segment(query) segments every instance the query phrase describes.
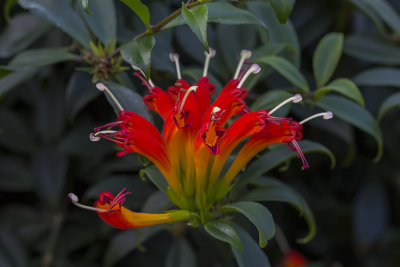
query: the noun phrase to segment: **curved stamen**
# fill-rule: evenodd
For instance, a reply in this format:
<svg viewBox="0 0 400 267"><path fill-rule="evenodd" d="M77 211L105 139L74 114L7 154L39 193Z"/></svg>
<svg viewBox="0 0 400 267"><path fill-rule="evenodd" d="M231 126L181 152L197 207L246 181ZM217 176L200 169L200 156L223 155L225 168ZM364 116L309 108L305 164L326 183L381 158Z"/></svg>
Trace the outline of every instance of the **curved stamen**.
<svg viewBox="0 0 400 267"><path fill-rule="evenodd" d="M135 71L139 71L143 76L145 79L146 77L146 76L143 70L137 66L135 65L131 65L132 67ZM150 77L149 76L148 82L151 87L155 87L155 86Z"/></svg>
<svg viewBox="0 0 400 267"><path fill-rule="evenodd" d="M270 112L269 110L269 115L270 115L276 111L280 108L288 103L293 102L293 103L297 103L301 101L302 101L302 96L299 94L298 94L294 95L295 96L289 98L282 102L273 109Z"/></svg>
<svg viewBox="0 0 400 267"><path fill-rule="evenodd" d="M299 157L301 158L303 166L303 170L309 168L308 162L307 161L299 145L296 140L293 140L291 141Z"/></svg>
<svg viewBox="0 0 400 267"><path fill-rule="evenodd" d="M102 129L105 128L109 129L108 130L117 125L123 123L123 121L118 121L110 123L109 123L99 127L94 128L95 133L96 132L98 132Z"/></svg>
<svg viewBox="0 0 400 267"><path fill-rule="evenodd" d="M238 88L241 88L244 83L249 76L253 73L253 74L257 74L261 69L261 67L257 64L253 64L249 69L244 75L242 79L241 78L239 85L238 83Z"/></svg>
<svg viewBox="0 0 400 267"><path fill-rule="evenodd" d="M240 60L236 69L236 71L233 79L237 79L239 75L240 71L241 68L245 60L251 57L251 51L247 50L242 50L240 54L241 56Z"/></svg>
<svg viewBox="0 0 400 267"><path fill-rule="evenodd" d="M332 118L333 117L333 113L330 111L325 111L327 112L323 112L321 113L315 114L301 121L300 124L304 124L306 122L318 117L323 117L323 119L327 120Z"/></svg>
<svg viewBox="0 0 400 267"><path fill-rule="evenodd" d="M71 193L69 193L68 196L73 204L77 206L78 207L89 210L100 212L107 212L108 210L96 208L89 206L83 205L78 202L79 200L79 199L75 194Z"/></svg>
<svg viewBox="0 0 400 267"><path fill-rule="evenodd" d="M182 78L181 75L179 61L179 55L175 53L170 53L169 56L171 61L174 62L175 62L177 74L178 79L181 79Z"/></svg>
<svg viewBox="0 0 400 267"><path fill-rule="evenodd" d="M197 90L198 86L193 86L189 88L186 92L183 98L178 111L179 114L182 110L186 101L188 96L189 96L190 92L195 91Z"/></svg>
<svg viewBox="0 0 400 267"><path fill-rule="evenodd" d="M214 49L210 48L209 49L210 53L205 52L205 57L206 55L205 62L203 72L203 77L206 77L207 75L210 59L215 56L216 52Z"/></svg>
<svg viewBox="0 0 400 267"><path fill-rule="evenodd" d="M118 101L109 89L110 88L108 88L102 83L97 83L96 85L97 89L101 91L105 91L111 98L113 101L117 106L120 110L120 111L124 111L123 107L122 107Z"/></svg>

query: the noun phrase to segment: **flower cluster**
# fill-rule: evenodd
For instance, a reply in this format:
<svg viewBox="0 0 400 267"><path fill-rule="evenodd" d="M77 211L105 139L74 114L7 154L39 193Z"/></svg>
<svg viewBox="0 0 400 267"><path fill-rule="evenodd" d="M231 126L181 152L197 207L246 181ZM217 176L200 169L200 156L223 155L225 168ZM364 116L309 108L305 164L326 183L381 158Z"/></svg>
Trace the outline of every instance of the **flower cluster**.
<svg viewBox="0 0 400 267"><path fill-rule="evenodd" d="M166 91L158 87L139 70L135 73L149 90L149 94L143 98L148 108L158 113L165 122L161 133L149 121L135 113L124 110L112 93L104 84L98 82L97 87L111 96L120 108L119 116L116 121L95 129L90 138L94 141L104 138L114 142L123 149L118 156L133 152L144 155L155 165L165 178L168 184L166 191L170 199L180 209L158 214L135 213L122 206L125 196L130 193L123 189L115 198L110 192L103 192L93 208L103 220L113 226L121 229L187 220L197 224L206 222L212 218L212 211L217 203L223 200L234 184L234 179L243 167L258 153L273 144L284 143L297 153L302 160L303 168L308 168L308 164L297 142L302 138L302 125L306 120L299 122L290 119L272 116L285 103L302 101L301 95L295 95L271 110L251 111L245 102L247 90L242 86L250 74L260 72L260 67L256 64L243 64L251 55L250 51L242 50L240 61L233 79L223 88L213 102L210 100L216 89L207 76L209 61L216 52L212 51L206 54L206 61L202 77L193 86L181 77L178 54L171 54L170 58L176 65L178 79L173 86L169 87ZM329 119L333 113L327 112L315 115ZM75 195L69 194L73 203L82 207ZM230 156L235 149L239 151L232 160Z"/></svg>

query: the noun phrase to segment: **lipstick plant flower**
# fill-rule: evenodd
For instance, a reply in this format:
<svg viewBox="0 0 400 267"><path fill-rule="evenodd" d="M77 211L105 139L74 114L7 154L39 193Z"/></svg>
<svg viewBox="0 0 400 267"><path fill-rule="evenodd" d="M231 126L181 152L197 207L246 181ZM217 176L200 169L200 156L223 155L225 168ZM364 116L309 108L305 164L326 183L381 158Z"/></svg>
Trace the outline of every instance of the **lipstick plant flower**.
<svg viewBox="0 0 400 267"><path fill-rule="evenodd" d="M170 54L171 60L176 64L177 82L166 90L156 87L151 79L147 79L142 71L136 67L136 75L148 89L149 94L143 97L148 108L155 111L165 122L161 133L146 119L130 111L124 110L112 93L104 84L98 83L97 88L109 95L120 109L119 115L115 121L94 129L90 137L93 142L102 138L115 142L122 150L116 154L121 156L131 153L138 153L149 159L158 169L166 180L168 186L165 190L176 209L160 214L150 214L131 211L123 206L124 199L129 193L125 188L115 196L108 192L102 192L92 208L78 203L78 198L73 193L69 195L73 203L81 207L93 210L107 223L119 229L133 228L182 221L188 221L191 225L196 226L220 219L224 213L233 209L239 210L246 215L261 231L263 227L257 224L256 214L251 215L245 211L246 203L234 205L227 203L226 196L235 184L235 177L257 153L274 144L283 143L296 152L302 162L303 170L309 167L298 143L303 136L302 130L304 122L320 116L327 120L333 116L331 112L320 113L299 122L289 118L275 117L274 113L281 107L290 102L296 103L302 100L301 94L294 95L271 110L260 110L252 111L246 104L247 90L243 86L249 75L258 73L261 67L256 64L243 64L251 55L250 51L243 50L234 76L220 92L212 103L211 98L217 89L207 76L210 59L215 55L215 51L211 50L206 55L203 74L195 84L189 84L181 75L178 54ZM260 233L260 245L266 245L266 240L262 241ZM263 205L255 203L251 206L258 208ZM265 239L273 238L270 234Z"/></svg>

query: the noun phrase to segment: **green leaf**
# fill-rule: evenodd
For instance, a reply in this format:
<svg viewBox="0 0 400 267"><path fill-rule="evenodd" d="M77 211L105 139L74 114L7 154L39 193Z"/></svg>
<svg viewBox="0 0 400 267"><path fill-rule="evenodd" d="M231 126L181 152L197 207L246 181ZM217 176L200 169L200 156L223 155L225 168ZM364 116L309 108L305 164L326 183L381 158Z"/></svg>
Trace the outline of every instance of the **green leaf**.
<svg viewBox="0 0 400 267"><path fill-rule="evenodd" d="M381 105L377 119L379 123L383 117L389 110L393 108L398 107L400 108L400 92L393 94L386 99Z"/></svg>
<svg viewBox="0 0 400 267"><path fill-rule="evenodd" d="M68 52L68 48L43 48L37 49L27 50L23 52L18 54L6 67L14 70L44 66L54 64L65 61L76 60L76 56Z"/></svg>
<svg viewBox="0 0 400 267"><path fill-rule="evenodd" d="M262 22L256 17L251 13L245 10L236 7L226 2L213 2L207 4L208 10L208 22L212 22L224 24L231 25L252 24L259 25L264 29L264 31L268 33L268 30L264 23ZM183 16L180 16L175 19L165 26L165 28L170 28L185 24L185 20L184 20ZM197 9L195 7L193 10Z"/></svg>
<svg viewBox="0 0 400 267"><path fill-rule="evenodd" d="M398 14L397 15L396 10L388 1L384 0L364 0L364 2L372 8L380 17L383 21L399 35L400 35L400 18Z"/></svg>
<svg viewBox="0 0 400 267"><path fill-rule="evenodd" d="M90 9L92 10L93 14L87 12L83 13L83 17L93 33L96 35L103 44L111 44L116 38L117 26L117 22L115 6L113 0L105 0L97 1L95 0L90 2Z"/></svg>
<svg viewBox="0 0 400 267"><path fill-rule="evenodd" d="M145 26L148 32L151 32L150 21L150 13L148 7L142 3L141 2L140 0L120 0L125 4L141 19Z"/></svg>
<svg viewBox="0 0 400 267"><path fill-rule="evenodd" d="M349 2L350 2L358 8L363 13L367 16L379 31L379 32L384 34L386 30L385 31L385 27L379 16L373 8L371 8L371 6L367 4L367 2L363 0L349 0Z"/></svg>
<svg viewBox="0 0 400 267"><path fill-rule="evenodd" d="M23 82L30 79L33 76L38 72L40 71L40 68L25 68L20 70L19 70L2 77L0 80L0 94L4 94L5 93L9 90L17 86Z"/></svg>
<svg viewBox="0 0 400 267"><path fill-rule="evenodd" d="M85 24L80 17L69 5L66 0L19 0L20 5L24 8L29 9L33 13L47 20L56 26L60 28L74 39L81 43L84 47L89 48L90 39L90 35L87 29Z"/></svg>
<svg viewBox="0 0 400 267"><path fill-rule="evenodd" d="M178 238L175 242L174 244L169 251L168 254L166 262L166 267L195 267L196 265L196 256L192 247L189 242L185 239L183 238Z"/></svg>
<svg viewBox="0 0 400 267"><path fill-rule="evenodd" d="M11 156L0 155L0 174L2 178L0 181L0 190L5 191L23 192L32 190L34 188L34 184L32 178L29 173L27 164L22 161L21 158L15 158ZM3 138L2 134L0 132L0 137Z"/></svg>
<svg viewBox="0 0 400 267"><path fill-rule="evenodd" d="M142 69L145 73L148 79L150 74L151 64L151 51L155 44L155 40L153 36L147 36L125 43L121 48L121 55L125 61L132 65L134 65Z"/></svg>
<svg viewBox="0 0 400 267"><path fill-rule="evenodd" d="M333 81L321 88L315 91L315 95L316 99L320 99L323 95L332 91L337 92L355 101L361 105L362 106L364 106L364 100L356 84L355 84L350 80L346 78L340 78Z"/></svg>
<svg viewBox="0 0 400 267"><path fill-rule="evenodd" d="M388 40L376 35L354 34L346 37L344 47L344 52L349 55L369 62L381 64L398 65L400 64L400 47L396 44Z"/></svg>
<svg viewBox="0 0 400 267"><path fill-rule="evenodd" d="M283 76L294 85L298 88L304 93L308 92L309 88L307 82L304 77L298 69L289 61L281 57L275 56L266 56L264 57L259 58L254 62L258 63L262 63L267 64L270 66Z"/></svg>
<svg viewBox="0 0 400 267"><path fill-rule="evenodd" d="M305 243L311 240L314 236L316 232L316 226L314 218L312 212L307 203L301 195L297 192L285 184L276 179L260 177L251 183L259 187L253 189L248 193L240 198L241 201L273 201L284 202L289 204L293 206L300 214L300 216L304 217L308 225L309 229L307 236L297 240L301 243Z"/></svg>
<svg viewBox="0 0 400 267"><path fill-rule="evenodd" d="M376 162L381 158L383 150L383 143L381 133L379 128L376 122L369 112L361 107L357 104L345 98L337 96L324 96L315 104L322 109L332 111L334 115L355 126L365 132L373 136L377 143L377 154L374 160Z"/></svg>
<svg viewBox="0 0 400 267"><path fill-rule="evenodd" d="M89 6L88 8L89 0L81 0L82 6L87 14L92 15L93 15L93 13L89 11Z"/></svg>
<svg viewBox="0 0 400 267"><path fill-rule="evenodd" d="M18 2L17 0L6 0L6 1L3 7L3 15L6 21L9 22L11 18L10 14L13 7L17 6Z"/></svg>
<svg viewBox="0 0 400 267"><path fill-rule="evenodd" d="M232 223L232 224L238 235L243 245L243 249L240 251L232 245L231 247L232 251L239 266L240 267L258 267L260 266L265 267L269 267L271 266L267 257L263 251L260 247L246 231L236 224Z"/></svg>
<svg viewBox="0 0 400 267"><path fill-rule="evenodd" d="M389 86L400 87L400 69L392 68L388 68L382 67L380 68L375 68L369 69L360 73L353 77L353 81L357 84L361 86Z"/></svg>
<svg viewBox="0 0 400 267"><path fill-rule="evenodd" d="M168 184L161 172L153 165L151 166L149 166L139 171L140 176L144 178L146 176L150 179L153 184L161 191L165 192L166 188L168 188Z"/></svg>
<svg viewBox="0 0 400 267"><path fill-rule="evenodd" d="M202 5L197 8L189 10L183 2L182 4L182 13L183 17L190 28L201 42L202 43L205 50L207 51L209 50L208 46L207 37L207 28L208 10L207 5Z"/></svg>
<svg viewBox="0 0 400 267"><path fill-rule="evenodd" d="M330 33L325 35L318 44L313 57L313 68L316 81L318 87L325 85L329 81L337 66L341 56L343 47L343 38L344 38L342 33Z"/></svg>
<svg viewBox="0 0 400 267"><path fill-rule="evenodd" d="M27 252L22 243L17 237L17 235L14 230L6 227L0 227L0 262L1 266L8 267L26 267L30 265L29 263L30 261Z"/></svg>
<svg viewBox="0 0 400 267"><path fill-rule="evenodd" d="M286 22L292 11L295 1L293 0L268 0L271 6L274 11L280 22L281 23L286 23Z"/></svg>
<svg viewBox="0 0 400 267"><path fill-rule="evenodd" d="M279 90L272 90L265 93L258 97L256 101L251 105L251 110L271 110L279 104L283 102L285 100L293 96L294 95L290 93L285 91ZM289 112L291 107L291 103L289 103L276 111L276 116L281 117L286 117L286 116Z"/></svg>
<svg viewBox="0 0 400 267"><path fill-rule="evenodd" d="M35 15L28 13L20 13L15 15L7 25L0 36L0 57L9 57L22 50L26 48L46 32L50 28L50 24L47 23Z"/></svg>
<svg viewBox="0 0 400 267"><path fill-rule="evenodd" d="M219 240L227 243L236 248L240 250L242 250L242 245L239 237L235 230L228 222L222 221L210 221L204 225L204 228L210 235Z"/></svg>
<svg viewBox="0 0 400 267"><path fill-rule="evenodd" d="M109 89L113 94L120 104L125 110L131 111L137 114L150 121L151 121L150 115L143 101L142 96L130 89L124 86L120 85L116 83L108 82L103 82ZM109 102L113 107L115 112L119 115L119 109L112 99L106 94L105 94Z"/></svg>
<svg viewBox="0 0 400 267"><path fill-rule="evenodd" d="M245 216L255 225L259 232L259 244L262 248L266 246L268 241L274 236L275 232L275 226L272 215L268 209L259 203L245 201L247 202L236 202L225 206L220 209L221 212L237 212L241 213Z"/></svg>

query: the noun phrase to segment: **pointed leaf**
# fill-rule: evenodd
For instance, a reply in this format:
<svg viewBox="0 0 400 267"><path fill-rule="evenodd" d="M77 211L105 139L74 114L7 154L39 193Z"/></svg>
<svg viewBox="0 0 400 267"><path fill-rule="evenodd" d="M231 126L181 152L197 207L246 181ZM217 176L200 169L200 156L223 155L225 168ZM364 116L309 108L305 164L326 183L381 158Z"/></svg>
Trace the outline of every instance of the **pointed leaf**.
<svg viewBox="0 0 400 267"><path fill-rule="evenodd" d="M367 16L379 31L381 33L386 33L385 25L383 23L380 17L376 12L366 1L362 0L349 0L349 2L350 2L358 8L363 13Z"/></svg>
<svg viewBox="0 0 400 267"><path fill-rule="evenodd" d="M275 225L273 220L272 215L268 209L264 206L258 203L254 202L250 202L246 201L247 202L236 202L225 206L220 209L221 212L240 212L245 216L255 225L259 232L259 244L262 248L266 246L268 241L274 236L275 232Z"/></svg>
<svg viewBox="0 0 400 267"><path fill-rule="evenodd" d="M168 184L166 180L160 171L153 165L151 166L149 166L141 170L140 171L139 173L142 178L146 177L145 176L149 178L154 185L161 191L165 192L166 188L168 188Z"/></svg>
<svg viewBox="0 0 400 267"><path fill-rule="evenodd" d="M274 11L280 22L284 24L287 20L291 13L295 2L295 0L268 0L271 6Z"/></svg>
<svg viewBox="0 0 400 267"><path fill-rule="evenodd" d="M196 259L194 251L190 244L186 239L182 238L178 238L174 244L169 251L166 262L166 267L195 267L196 265Z"/></svg>
<svg viewBox="0 0 400 267"><path fill-rule="evenodd" d="M315 95L316 99L320 99L323 95L332 91L337 92L355 101L361 105L362 106L364 106L364 100L356 84L355 84L350 80L346 78L340 78L333 81L321 88L315 91Z"/></svg>
<svg viewBox="0 0 400 267"><path fill-rule="evenodd" d="M129 64L137 66L143 70L148 78L150 74L151 62L151 51L155 44L155 40L153 36L146 36L129 42L124 44L121 48L121 55L125 61L127 61Z"/></svg>
<svg viewBox="0 0 400 267"><path fill-rule="evenodd" d="M222 221L210 221L204 225L204 228L210 235L219 240L227 243L236 248L240 250L242 250L242 245L239 237L235 230L228 222Z"/></svg>
<svg viewBox="0 0 400 267"><path fill-rule="evenodd" d="M388 26L395 32L399 35L400 35L400 17L396 12L396 10L389 2L385 0L364 0L365 3L371 7Z"/></svg>
<svg viewBox="0 0 400 267"><path fill-rule="evenodd" d="M387 112L391 109L396 107L400 108L400 92L393 94L386 99L381 105L378 116L377 120L379 121L377 122L381 121L381 120L386 113Z"/></svg>
<svg viewBox="0 0 400 267"><path fill-rule="evenodd" d="M329 81L337 66L339 61L342 54L343 44L343 33L329 33L322 38L317 47L314 53L313 60L313 68L316 81L318 88L325 84Z"/></svg>
<svg viewBox="0 0 400 267"><path fill-rule="evenodd" d="M400 87L400 69L396 68L388 68L382 67L380 68L375 68L369 69L360 73L353 77L353 81L357 84L361 86L389 86Z"/></svg>
<svg viewBox="0 0 400 267"><path fill-rule="evenodd" d="M204 49L208 51L207 33L207 29L208 11L207 5L202 5L197 8L189 10L183 2L182 5L182 14L185 21L201 42L203 45Z"/></svg>
<svg viewBox="0 0 400 267"><path fill-rule="evenodd" d="M25 68L20 70L19 70L2 77L0 80L0 94L4 94L5 93L9 90L17 86L23 82L30 79L32 77L38 72L40 71L40 68Z"/></svg>
<svg viewBox="0 0 400 267"><path fill-rule="evenodd" d="M368 111L364 109L352 101L342 97L336 96L324 96L315 104L322 109L332 111L334 115L344 120L360 129L365 132L373 136L377 143L377 154L374 160L377 161L381 158L383 150L383 146L381 132L376 122Z"/></svg>
<svg viewBox="0 0 400 267"><path fill-rule="evenodd" d="M281 57L275 56L267 56L259 58L254 62L258 63L262 63L267 64L270 66L283 76L294 85L304 93L309 91L309 88L307 82L304 77L298 69L289 61Z"/></svg>
<svg viewBox="0 0 400 267"><path fill-rule="evenodd" d="M307 236L297 240L300 243L305 243L311 240L314 236L316 232L316 226L313 214L307 203L301 195L287 185L283 183L276 179L260 177L251 183L259 187L253 189L248 193L240 198L241 201L273 201L284 202L289 204L293 206L298 211L300 216L304 217L308 225L309 229Z"/></svg>
<svg viewBox="0 0 400 267"><path fill-rule="evenodd" d="M75 39L85 47L89 48L90 39L90 35L87 29L85 24L80 17L70 6L66 0L19 0L19 4L24 8L29 9L33 13L49 21L55 25L60 28L73 38Z"/></svg>
<svg viewBox="0 0 400 267"><path fill-rule="evenodd" d="M145 26L148 32L151 32L151 28L149 24L150 22L150 13L148 7L142 3L141 2L140 0L120 0L125 4L141 19Z"/></svg>

